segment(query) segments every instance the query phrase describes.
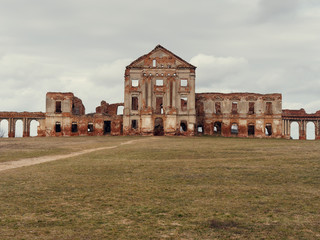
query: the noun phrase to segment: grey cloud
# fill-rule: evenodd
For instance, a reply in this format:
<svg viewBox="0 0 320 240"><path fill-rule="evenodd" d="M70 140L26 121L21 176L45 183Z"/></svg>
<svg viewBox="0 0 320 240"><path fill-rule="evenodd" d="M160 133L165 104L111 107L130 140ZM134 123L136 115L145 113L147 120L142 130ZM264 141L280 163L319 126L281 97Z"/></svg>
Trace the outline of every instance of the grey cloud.
<svg viewBox="0 0 320 240"><path fill-rule="evenodd" d="M284 105L315 108L317 104L319 84L319 66L320 38L319 34L320 8L318 1L304 0L274 0L254 1L250 0L202 1L181 0L173 1L165 0L160 2L139 0L135 1L97 0L90 1L68 0L45 1L35 0L17 2L9 0L5 0L0 3L0 80L1 88L4 93L0 95L0 110L24 110L33 111L44 110L46 91L71 91L83 100L88 112L93 111L102 99L111 102L123 102L123 76L126 64L151 50L159 43L186 60L191 59L192 64L197 58L197 91L222 91L283 92ZM209 57L204 61L198 56Z"/></svg>

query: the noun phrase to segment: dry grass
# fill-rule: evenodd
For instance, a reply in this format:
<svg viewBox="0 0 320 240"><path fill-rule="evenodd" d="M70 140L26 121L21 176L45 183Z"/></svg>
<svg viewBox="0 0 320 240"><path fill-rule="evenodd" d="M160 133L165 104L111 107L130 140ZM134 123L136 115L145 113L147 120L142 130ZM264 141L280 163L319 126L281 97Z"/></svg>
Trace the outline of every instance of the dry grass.
<svg viewBox="0 0 320 240"><path fill-rule="evenodd" d="M181 137L160 137L142 144L124 145L118 148L100 151L74 158L6 171L0 173L0 225L1 239L315 239L320 238L320 153L320 141L299 141L202 137L185 138ZM89 147L107 144L117 144L130 138L67 138L35 140L39 149L46 148L54 142L58 141L76 145L92 141ZM1 153L9 151L11 145L30 144L21 139L13 139ZM65 151L75 151L69 148Z"/></svg>

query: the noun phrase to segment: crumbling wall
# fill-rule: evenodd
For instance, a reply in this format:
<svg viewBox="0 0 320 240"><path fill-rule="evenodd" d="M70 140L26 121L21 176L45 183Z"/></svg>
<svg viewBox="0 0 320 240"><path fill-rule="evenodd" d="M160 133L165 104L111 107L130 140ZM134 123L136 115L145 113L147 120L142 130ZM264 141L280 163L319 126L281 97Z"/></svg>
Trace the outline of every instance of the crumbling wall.
<svg viewBox="0 0 320 240"><path fill-rule="evenodd" d="M213 135L245 137L253 136L254 137L272 137L279 138L281 137L282 125L281 117L282 111L282 98L281 94L267 94L245 93L231 93L227 94L221 93L197 93L196 96L197 120L197 130L202 129L201 134Z"/></svg>
<svg viewBox="0 0 320 240"><path fill-rule="evenodd" d="M96 113L93 113L85 115L85 108L82 102L82 100L74 96L73 93L49 92L46 96L46 110L47 108L45 123L45 129L41 128L42 133L47 136L83 136L120 135L122 134L122 115L117 115L118 106L123 106L123 103L109 104L104 101L101 102L101 105L96 108Z"/></svg>
<svg viewBox="0 0 320 240"><path fill-rule="evenodd" d="M124 110L123 123L123 130L125 135L178 135L176 134L190 135L194 135L195 115L195 67L161 46L159 45L149 53L139 58L126 67L125 74ZM185 122L186 131L180 131L181 120Z"/></svg>

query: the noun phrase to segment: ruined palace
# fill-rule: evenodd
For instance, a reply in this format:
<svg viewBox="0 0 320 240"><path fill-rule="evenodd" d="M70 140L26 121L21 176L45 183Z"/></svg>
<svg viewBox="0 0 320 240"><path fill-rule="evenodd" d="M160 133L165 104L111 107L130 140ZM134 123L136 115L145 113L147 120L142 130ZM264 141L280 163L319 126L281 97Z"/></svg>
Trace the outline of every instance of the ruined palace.
<svg viewBox="0 0 320 240"><path fill-rule="evenodd" d="M111 104L104 101L97 107L95 113L86 114L83 102L72 93L50 92L46 93L46 112L0 112L0 122L4 120L8 121L8 137L15 137L16 121L23 120L23 137L30 137L30 122L35 119L39 124L37 131L38 136L67 136L134 135L205 135L271 138L290 138L290 128L292 122L297 122L299 126L299 139L306 139L306 126L309 121L315 124L315 138L320 140L320 111L313 114L308 114L303 110L282 110L282 95L278 93L265 94L251 93L195 93L196 77L196 67L187 62L162 46L158 45L150 52L138 58L126 67L124 78L124 102Z"/></svg>

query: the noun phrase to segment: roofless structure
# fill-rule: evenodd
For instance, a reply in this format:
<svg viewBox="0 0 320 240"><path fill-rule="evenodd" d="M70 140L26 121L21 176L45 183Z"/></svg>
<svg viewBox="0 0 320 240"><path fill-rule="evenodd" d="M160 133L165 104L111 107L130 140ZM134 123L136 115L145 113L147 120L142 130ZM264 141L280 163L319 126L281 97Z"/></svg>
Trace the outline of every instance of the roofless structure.
<svg viewBox="0 0 320 240"><path fill-rule="evenodd" d="M23 120L23 137L30 136L30 121L35 120L39 121L38 136L127 135L183 135L188 136L199 134L242 137L277 138L290 138L290 126L292 122L299 122L299 139L306 139L306 127L308 122L313 122L315 126L315 133L316 139L320 139L320 110L314 114L308 114L303 110L282 110L282 95L278 93L265 94L251 93L195 93L196 77L196 67L181 58L159 44L150 52L138 58L126 67L124 79L124 103L109 104L104 101L97 107L95 113L85 114L85 108L80 98L75 97L73 93L51 92L46 93L46 112L0 112L0 122L4 120L8 121L8 137L15 137L16 125L17 120Z"/></svg>

